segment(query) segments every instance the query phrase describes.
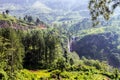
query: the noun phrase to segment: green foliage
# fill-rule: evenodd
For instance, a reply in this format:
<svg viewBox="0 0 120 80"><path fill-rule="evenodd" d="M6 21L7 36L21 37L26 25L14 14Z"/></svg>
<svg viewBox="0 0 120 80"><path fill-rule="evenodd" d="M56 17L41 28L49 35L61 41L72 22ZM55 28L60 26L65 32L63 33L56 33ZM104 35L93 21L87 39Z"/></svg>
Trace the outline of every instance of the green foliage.
<svg viewBox="0 0 120 80"><path fill-rule="evenodd" d="M8 10L4 11L7 13L5 14L9 14L10 11Z"/></svg>
<svg viewBox="0 0 120 80"><path fill-rule="evenodd" d="M52 28L48 28L50 29L42 30L33 30L23 31L11 29L0 29L0 75L0 79L7 80L48 80L52 80L56 79L61 80L97 80L110 79L115 80L120 79L120 74L119 70L115 69L115 70L111 67L105 62L101 62L97 60L93 60L88 57L89 59L84 58L80 59L76 52L69 52L66 45L67 45L69 40L72 36L72 34L68 35L71 32L66 32L69 31L69 28L56 28L58 29ZM76 33L77 36L81 36L79 40L82 40L84 37L92 35L101 34L105 32L106 28L94 28L94 29L79 31L82 33ZM100 52L96 46L97 45L92 45L92 49L90 48L89 54L91 51L94 55L90 55L92 56L97 57L105 50L101 49ZM112 53L111 57L116 60L116 59L120 55L113 53ZM21 23L27 23L27 21L24 22L23 20L17 20ZM21 70L23 66L24 68L29 69L33 69L31 70ZM81 53L83 49L88 52L87 47L86 47L79 51L81 51ZM108 39L107 37L102 35L102 39ZM116 42L111 42L111 44L116 44ZM99 55L95 55L94 53L95 52L99 54ZM88 40L93 41L89 39L87 39L86 43ZM112 35L112 32L108 34ZM40 69L44 69L45 70L40 70ZM105 47L105 49L109 49ZM40 20L36 21L39 22L39 21ZM119 46L116 47L119 48ZM49 69L48 71L46 70Z"/></svg>
<svg viewBox="0 0 120 80"><path fill-rule="evenodd" d="M8 80L8 76L6 72L0 68L0 80Z"/></svg>
<svg viewBox="0 0 120 80"><path fill-rule="evenodd" d="M61 71L59 70L55 70L51 72L51 78L58 78L60 75Z"/></svg>
<svg viewBox="0 0 120 80"><path fill-rule="evenodd" d="M93 28L85 30L82 30L76 34L80 37L84 37L84 36L97 34L104 33L105 32L105 28L103 27L99 27L101 28Z"/></svg>
<svg viewBox="0 0 120 80"><path fill-rule="evenodd" d="M105 17L103 18L107 20L109 19L111 14L113 13L116 8L116 7L120 5L120 1L116 0L98 0L100 1L96 0L90 0L89 3L89 7L88 5L90 12L93 23L93 26L95 26L99 23L99 19L101 16Z"/></svg>
<svg viewBox="0 0 120 80"><path fill-rule="evenodd" d="M23 45L25 46L25 50L26 54L25 52L26 57L24 59L24 67L25 67L29 69L36 69L45 68L49 68L53 66L54 66L55 62L56 62L55 60L59 57L60 53L60 47L61 47L58 36L56 33L51 30L46 31L38 30L40 31L35 30L35 31L28 32L26 36L23 39Z"/></svg>
<svg viewBox="0 0 120 80"><path fill-rule="evenodd" d="M0 64L0 69L2 69L8 66L6 66L8 60L6 59L8 55L6 54L7 52L7 50L8 52L10 48L7 47L11 45L8 39L4 39L6 38L0 36L0 62L1 66Z"/></svg>
<svg viewBox="0 0 120 80"><path fill-rule="evenodd" d="M70 62L71 67L74 63L73 59L71 57Z"/></svg>
<svg viewBox="0 0 120 80"><path fill-rule="evenodd" d="M66 60L65 62L64 58L62 58L58 59L58 61L56 63L56 68L62 71L65 69L66 69L66 64L67 66Z"/></svg>
<svg viewBox="0 0 120 80"><path fill-rule="evenodd" d="M8 21L9 23L14 22L18 21L13 17L6 14L1 14L0 15L0 21ZM6 17L3 16L5 15Z"/></svg>
<svg viewBox="0 0 120 80"><path fill-rule="evenodd" d="M32 73L33 72L31 72L27 70L22 70L20 71L16 71L15 73L14 80L39 80L37 77L37 75Z"/></svg>
<svg viewBox="0 0 120 80"><path fill-rule="evenodd" d="M41 22L39 18L37 18L35 22L36 25L40 24L40 22Z"/></svg>
<svg viewBox="0 0 120 80"><path fill-rule="evenodd" d="M28 16L27 18L28 22L33 22L33 20L32 16Z"/></svg>
<svg viewBox="0 0 120 80"><path fill-rule="evenodd" d="M119 67L120 60L119 57L120 56L119 51L119 44L120 46L119 41L120 41L119 38L120 36L119 31L119 27L110 27L104 28L106 27L102 27L98 28L94 28L85 30L82 30L78 33L77 34L75 37L76 40L74 40L72 46L71 45L72 51L75 51L80 57L85 56L86 58L104 61L108 61L109 64L115 67Z"/></svg>
<svg viewBox="0 0 120 80"><path fill-rule="evenodd" d="M112 69L109 65L104 62L101 62L97 60L86 59L86 58L79 59L78 55L75 53L65 52L63 51L62 53L62 48L59 41L60 41L57 32L50 29L46 31L42 30L36 31L36 30L28 32L14 31L16 30L10 29L1 29L0 34L1 35L0 40L0 53L2 53L0 57L1 60L0 63L3 66L0 66L1 69L0 74L0 78L4 80L4 79L20 80L42 80L47 79L51 80L55 79L70 80L93 80L94 77L94 80L111 79L113 80L118 79L119 79L120 76L118 75L120 74L118 70L112 70ZM24 52L23 48L24 46L25 52L24 65L24 68L33 69L35 69L32 71L26 70L20 70L22 66ZM51 69L51 72L45 71L39 70L41 71L37 71L37 69L47 69ZM11 57L10 58L6 58L7 56ZM13 54L9 55L8 54L12 53ZM63 54L66 53L66 55ZM14 59L12 59L13 56ZM34 71L35 70L36 68L36 71Z"/></svg>
<svg viewBox="0 0 120 80"><path fill-rule="evenodd" d="M0 48L1 46L0 53L0 59L1 57L0 63L1 67L0 65L0 69L2 69L7 72L7 73L9 76L10 77L14 76L11 74L14 73L15 70L22 69L22 65L24 54L24 50L21 42L18 35L16 35L17 33L15 30L7 28L3 28L5 29L0 29L0 36L3 36L1 37L0 38L0 45L1 43Z"/></svg>

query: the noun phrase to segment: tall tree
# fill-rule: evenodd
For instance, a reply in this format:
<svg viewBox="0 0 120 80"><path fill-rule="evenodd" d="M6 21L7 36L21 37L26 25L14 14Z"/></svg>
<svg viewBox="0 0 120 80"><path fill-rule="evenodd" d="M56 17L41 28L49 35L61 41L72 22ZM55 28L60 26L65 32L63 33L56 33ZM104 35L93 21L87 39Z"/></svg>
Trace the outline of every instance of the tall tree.
<svg viewBox="0 0 120 80"><path fill-rule="evenodd" d="M6 16L5 12L2 12L3 17L6 18Z"/></svg>
<svg viewBox="0 0 120 80"><path fill-rule="evenodd" d="M40 30L38 31L34 30L36 31L31 31L28 36L27 34L23 41L23 43L25 47L26 57L24 59L25 63L24 61L24 66L29 69L37 69L44 68L48 68L52 67L58 55L59 58L59 54L58 54L60 51L59 52L60 48L59 40L56 34L51 31L47 30L49 31L44 31Z"/></svg>
<svg viewBox="0 0 120 80"><path fill-rule="evenodd" d="M7 47L11 45L8 39L3 38L5 37L0 36L0 69L3 69L7 67L7 63L8 59L7 60L8 54L7 53L10 49L11 48Z"/></svg>
<svg viewBox="0 0 120 80"><path fill-rule="evenodd" d="M33 22L33 17L32 16L28 16L27 18L28 22Z"/></svg>
<svg viewBox="0 0 120 80"><path fill-rule="evenodd" d="M40 21L41 22L39 18L37 18L35 22L37 26L39 23L40 25Z"/></svg>
<svg viewBox="0 0 120 80"><path fill-rule="evenodd" d="M20 36L16 34L18 33L14 30L9 28L4 28L2 29L1 27L0 32L0 36L4 37L0 39L0 45L1 43L0 48L0 57L1 55L0 59L3 59L1 60L0 61L0 65L3 65L1 62L1 61L5 63L4 66L2 66L2 69L7 72L7 76L8 74L9 78L15 80L13 79L14 75L14 73L17 69L18 70L22 69L22 64L24 55L24 51L21 41L19 37Z"/></svg>
<svg viewBox="0 0 120 80"><path fill-rule="evenodd" d="M9 71L14 71L18 69L21 69L22 67L22 62L24 54L24 50L22 45L20 39L15 30L7 28L3 28L5 29L1 29L0 32L1 34L0 35L9 40L9 43L12 45L6 47L8 47L9 48L6 54L8 55L8 60L7 65L10 67L7 67L11 70Z"/></svg>
<svg viewBox="0 0 120 80"><path fill-rule="evenodd" d="M7 13L5 14L9 14L10 11L8 10L4 11Z"/></svg>

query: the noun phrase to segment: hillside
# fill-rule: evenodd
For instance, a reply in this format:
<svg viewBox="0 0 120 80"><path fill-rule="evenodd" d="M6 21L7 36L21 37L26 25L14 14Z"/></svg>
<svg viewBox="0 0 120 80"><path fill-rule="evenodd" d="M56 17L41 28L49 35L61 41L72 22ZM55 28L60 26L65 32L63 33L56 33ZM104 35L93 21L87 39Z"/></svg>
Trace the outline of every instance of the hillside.
<svg viewBox="0 0 120 80"><path fill-rule="evenodd" d="M75 79L82 80L99 80L103 79L108 80L120 79L120 74L119 70L114 68L110 65L113 65L114 67L118 67L119 62L119 58L117 58L119 54L115 53L114 55L112 52L119 51L115 49L119 48L119 44L115 44L120 42L113 39L119 40L118 39L117 33L113 36L114 33L109 32L110 29L111 30L115 31L111 28L112 29L102 28L95 28L87 30L82 30L76 35L77 37L76 42L75 40L71 46L72 51L76 51L74 52L69 52L65 45L67 45L66 40L68 40L68 36L67 34L71 28L72 27L68 27L64 28L64 26L49 27L43 30L43 28L45 24L37 19L37 23L31 20L31 16L27 16L27 18L21 19L21 18L18 19L9 15L10 14L0 14L0 27L1 25L0 32L0 65L0 79L11 80L42 80L47 80L45 79L51 80L56 79L61 80L59 79L66 80L77 80ZM107 55L102 55L105 51ZM117 63L112 62L113 58L116 62ZM108 63L106 59L108 58L109 62L109 65ZM32 29L31 26L36 26ZM108 32L105 32L105 30L109 30L108 31ZM111 48L111 53L106 51L110 51ZM97 60L92 60L94 59L99 59ZM30 17L29 21L28 17ZM78 54L74 53L77 52ZM26 30L24 29L27 28ZM65 32L68 31L67 33ZM97 46L100 45L102 46ZM102 49L104 48L105 50ZM88 58L90 59L85 59ZM12 73L13 75L10 74Z"/></svg>
<svg viewBox="0 0 120 80"><path fill-rule="evenodd" d="M39 20L38 17L35 22L33 19L31 22L29 22L29 17L31 19L33 18L31 16L28 16L27 18L24 17L24 19L21 19L21 18L17 19L16 17L14 17L8 14L5 14L5 13L0 14L0 28L12 28L17 30L28 30L28 29L36 29L37 28L37 29L47 28L47 25L45 23ZM38 21L37 20L38 19ZM24 20L25 19L25 20Z"/></svg>
<svg viewBox="0 0 120 80"><path fill-rule="evenodd" d="M111 26L111 29L110 27L108 28L96 28L85 30L81 30L78 34L77 32L76 39L77 40L72 40L71 49L71 51L74 51L78 53L80 57L85 56L87 58L103 61L108 61L108 63L112 66L120 68L118 67L120 67L119 63L120 65L120 60L119 55L120 57L120 53L119 50L120 52L119 46L120 46L119 42L120 44L119 38L120 40L119 27L116 27L114 30Z"/></svg>

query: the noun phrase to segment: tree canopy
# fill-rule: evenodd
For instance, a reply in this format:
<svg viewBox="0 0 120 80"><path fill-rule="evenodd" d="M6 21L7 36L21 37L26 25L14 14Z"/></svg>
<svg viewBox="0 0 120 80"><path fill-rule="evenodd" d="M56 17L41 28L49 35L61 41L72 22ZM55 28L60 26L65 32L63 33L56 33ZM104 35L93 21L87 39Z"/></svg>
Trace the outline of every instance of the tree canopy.
<svg viewBox="0 0 120 80"><path fill-rule="evenodd" d="M90 0L89 2L89 6L88 6L90 11L92 22L93 20L93 26L97 26L95 25L99 24L99 18L102 17L106 20L110 20L109 19L111 15L111 13L112 15L114 11L120 4L120 0Z"/></svg>

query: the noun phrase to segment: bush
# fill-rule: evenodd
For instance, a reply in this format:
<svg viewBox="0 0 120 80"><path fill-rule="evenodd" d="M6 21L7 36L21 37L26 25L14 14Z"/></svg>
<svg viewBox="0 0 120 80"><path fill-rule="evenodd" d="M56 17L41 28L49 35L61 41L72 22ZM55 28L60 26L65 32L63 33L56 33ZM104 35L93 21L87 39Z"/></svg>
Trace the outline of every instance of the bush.
<svg viewBox="0 0 120 80"><path fill-rule="evenodd" d="M70 75L65 71L63 72L59 75L63 78L65 78L69 79L70 77Z"/></svg>
<svg viewBox="0 0 120 80"><path fill-rule="evenodd" d="M37 80L37 76L36 75L32 73L27 70L22 70L20 71L16 71L15 74L15 78L13 79L18 80Z"/></svg>
<svg viewBox="0 0 120 80"><path fill-rule="evenodd" d="M65 58L61 59L63 58L59 59L58 60L56 64L58 65L56 66L57 68L58 69L62 71L66 69L66 65L67 65L65 60L63 59Z"/></svg>
<svg viewBox="0 0 120 80"><path fill-rule="evenodd" d="M48 78L44 77L42 77L38 80L48 80Z"/></svg>
<svg viewBox="0 0 120 80"><path fill-rule="evenodd" d="M6 72L2 70L0 70L0 80L8 80L8 76Z"/></svg>
<svg viewBox="0 0 120 80"><path fill-rule="evenodd" d="M60 75L61 71L59 70L55 70L51 72L50 77L53 78L58 78Z"/></svg>

